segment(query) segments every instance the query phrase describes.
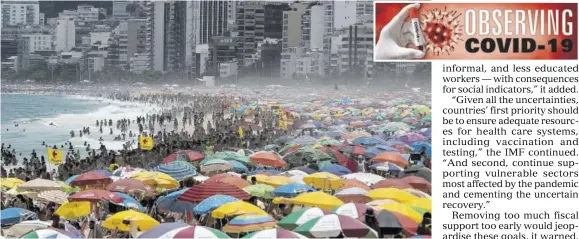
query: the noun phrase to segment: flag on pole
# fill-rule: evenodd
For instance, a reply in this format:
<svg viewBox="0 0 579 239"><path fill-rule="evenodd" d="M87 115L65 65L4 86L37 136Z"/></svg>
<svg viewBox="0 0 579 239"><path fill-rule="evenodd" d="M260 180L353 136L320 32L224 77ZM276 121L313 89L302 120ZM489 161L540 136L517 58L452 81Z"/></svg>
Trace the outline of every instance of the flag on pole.
<svg viewBox="0 0 579 239"><path fill-rule="evenodd" d="M152 150L153 146L153 138L151 137L139 136L140 148L140 149L145 150Z"/></svg>
<svg viewBox="0 0 579 239"><path fill-rule="evenodd" d="M63 163L63 153L61 150L49 148L47 153L48 157L48 162L54 165L59 165Z"/></svg>

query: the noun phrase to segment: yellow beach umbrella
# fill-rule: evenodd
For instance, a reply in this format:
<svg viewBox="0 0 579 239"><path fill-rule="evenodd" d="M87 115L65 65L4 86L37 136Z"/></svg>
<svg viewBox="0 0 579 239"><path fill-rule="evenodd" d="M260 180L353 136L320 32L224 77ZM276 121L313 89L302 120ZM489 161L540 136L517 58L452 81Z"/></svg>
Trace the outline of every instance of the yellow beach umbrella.
<svg viewBox="0 0 579 239"><path fill-rule="evenodd" d="M378 207L380 209L388 210L389 211L399 213L409 218L415 222L419 224L422 222L423 215L422 215L410 207L406 205L399 203L387 203L389 204L384 204Z"/></svg>
<svg viewBox="0 0 579 239"><path fill-rule="evenodd" d="M140 172L131 176L131 178L141 181L148 185L156 188L171 189L178 188L179 186L179 182L175 179L168 175L164 173L158 172Z"/></svg>
<svg viewBox="0 0 579 239"><path fill-rule="evenodd" d="M131 224L134 224L141 231L145 231L150 229L160 224L160 223L153 218L143 213L132 210L125 210L127 211L122 211L115 214L108 218L103 222L102 226L108 229L113 230L117 229L121 231L130 231ZM125 224L126 221L130 222L129 225Z"/></svg>
<svg viewBox="0 0 579 239"><path fill-rule="evenodd" d="M419 199L406 203L406 205L420 209L430 212L432 212L432 203L431 199L427 198L419 198Z"/></svg>
<svg viewBox="0 0 579 239"><path fill-rule="evenodd" d="M60 206L55 212L55 214L59 216L69 220L73 220L83 216L86 216L90 214L91 210L90 206L90 202L86 201L76 201L74 202L67 202Z"/></svg>
<svg viewBox="0 0 579 239"><path fill-rule="evenodd" d="M277 176L271 176L259 174L248 177L248 181L249 179L250 181L253 176L255 178L257 183L264 184L275 187L278 187L287 184L291 183L295 183L295 181L290 178L283 176L275 175Z"/></svg>
<svg viewBox="0 0 579 239"><path fill-rule="evenodd" d="M311 192L309 193L303 193L294 198L289 200L291 203L296 205L313 206L328 210L330 210L335 207L340 206L345 203L336 197L326 193L322 192Z"/></svg>
<svg viewBox="0 0 579 239"><path fill-rule="evenodd" d="M256 206L246 202L240 201L233 202L227 203L214 210L211 214L213 218L219 218L219 219L231 216L235 216L250 213L261 215L269 215L269 214Z"/></svg>
<svg viewBox="0 0 579 239"><path fill-rule="evenodd" d="M24 183L24 181L20 179L16 178L0 178L0 186L3 187L10 189L15 188L20 185Z"/></svg>
<svg viewBox="0 0 579 239"><path fill-rule="evenodd" d="M336 190L340 188L343 184L343 182L341 178L333 174L326 172L319 172L307 176L303 178L303 180L306 184L311 186L312 187L325 190L328 189Z"/></svg>
<svg viewBox="0 0 579 239"><path fill-rule="evenodd" d="M419 198L415 196L403 190L402 190L395 188L378 188L380 189L375 189L367 193L366 195L374 200L385 199L391 199L401 203L409 202L417 199Z"/></svg>
<svg viewBox="0 0 579 239"><path fill-rule="evenodd" d="M412 188L407 188L403 190L417 197L422 198L429 198L430 200L431 196L430 195L426 193L416 189Z"/></svg>

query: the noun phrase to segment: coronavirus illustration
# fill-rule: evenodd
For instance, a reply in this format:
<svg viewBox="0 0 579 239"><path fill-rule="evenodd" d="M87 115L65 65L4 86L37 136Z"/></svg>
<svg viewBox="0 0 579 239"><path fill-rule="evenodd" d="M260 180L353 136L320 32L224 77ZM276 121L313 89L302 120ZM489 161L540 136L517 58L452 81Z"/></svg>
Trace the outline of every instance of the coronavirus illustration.
<svg viewBox="0 0 579 239"><path fill-rule="evenodd" d="M462 38L463 27L458 19L462 15L453 10L449 12L446 7L443 9L433 9L423 12L421 22L423 32L426 39L426 53L431 52L432 54L437 56L444 53L451 55L450 52L454 51L455 47L460 41L465 41Z"/></svg>

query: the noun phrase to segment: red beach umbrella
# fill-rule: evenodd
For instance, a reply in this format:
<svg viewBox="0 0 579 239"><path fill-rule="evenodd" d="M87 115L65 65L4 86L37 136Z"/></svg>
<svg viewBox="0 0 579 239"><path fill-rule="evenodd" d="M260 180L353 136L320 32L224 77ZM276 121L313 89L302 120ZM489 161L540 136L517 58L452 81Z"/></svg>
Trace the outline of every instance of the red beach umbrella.
<svg viewBox="0 0 579 239"><path fill-rule="evenodd" d="M108 176L102 173L98 172L91 171L91 172L84 173L80 175L73 180L69 183L73 186L83 187L86 186L107 185L111 183L112 183L112 179Z"/></svg>
<svg viewBox="0 0 579 239"><path fill-rule="evenodd" d="M196 162L204 159L205 155L199 152L190 150L180 150L167 156L162 162L162 164L164 164L169 163L181 158L185 159L191 162Z"/></svg>
<svg viewBox="0 0 579 239"><path fill-rule="evenodd" d="M124 179L118 180L108 185L106 189L112 192L119 192L129 194L129 193L138 192L144 192L150 195L156 194L155 193L155 189L154 189L148 185L141 181L136 179L128 178L129 179Z"/></svg>
<svg viewBox="0 0 579 239"><path fill-rule="evenodd" d="M231 184L220 182L210 181L202 184L191 187L191 188L183 193L178 199L181 200L196 203L200 202L209 197L219 194L227 195L241 200L247 200L251 197L247 192Z"/></svg>
<svg viewBox="0 0 579 239"><path fill-rule="evenodd" d="M85 190L74 194L68 197L69 202L70 201L81 201L98 202L102 200L109 201L115 203L121 203L124 199L121 197L107 190L93 189L88 189L90 190Z"/></svg>

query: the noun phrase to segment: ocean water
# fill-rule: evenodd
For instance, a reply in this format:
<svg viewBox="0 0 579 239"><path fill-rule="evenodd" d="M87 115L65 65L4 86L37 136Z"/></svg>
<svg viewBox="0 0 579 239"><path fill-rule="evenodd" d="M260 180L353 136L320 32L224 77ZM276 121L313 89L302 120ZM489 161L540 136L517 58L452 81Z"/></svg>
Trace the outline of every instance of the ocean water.
<svg viewBox="0 0 579 239"><path fill-rule="evenodd" d="M99 137L103 138L102 143L110 150L122 149L124 141L113 141L114 135L119 135L120 131L116 129L116 120L127 118L133 120L138 116L159 111L156 106L147 105L142 103L124 102L89 97L73 96L59 96L12 94L1 94L1 142L5 144L5 147L9 145L16 150L18 158L29 157L33 149L40 155L46 155L46 148L42 145L42 141L51 146L56 145L60 148L67 141L72 143L75 150L79 149L82 155L86 155L85 141L97 150L100 146ZM110 127L103 127L103 134L100 134L96 125L96 120L104 120L113 119L113 135L109 135ZM90 127L90 135L83 134L83 137L79 137L79 130L86 126ZM131 123L131 129L133 133L138 132L137 125ZM75 138L70 137L70 130L75 130ZM68 146L62 149L68 150Z"/></svg>

